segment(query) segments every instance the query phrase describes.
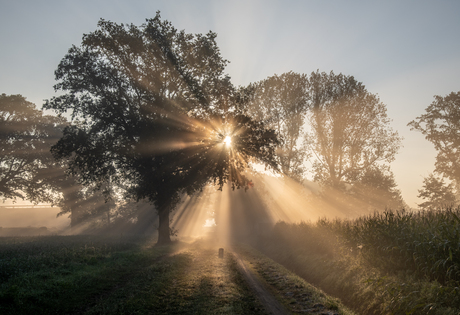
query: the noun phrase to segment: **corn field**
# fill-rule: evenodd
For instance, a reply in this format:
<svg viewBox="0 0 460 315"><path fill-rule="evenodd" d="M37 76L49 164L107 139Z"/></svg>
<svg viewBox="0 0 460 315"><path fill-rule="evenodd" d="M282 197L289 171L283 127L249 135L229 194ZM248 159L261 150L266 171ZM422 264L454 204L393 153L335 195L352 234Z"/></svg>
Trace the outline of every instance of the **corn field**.
<svg viewBox="0 0 460 315"><path fill-rule="evenodd" d="M359 249L363 258L374 266L384 271L396 273L400 271L411 272L421 279L426 278L437 281L442 284L460 281L460 208L455 209L450 208L442 210L433 210L417 212L402 211L387 211L351 221L332 221L322 220L317 223L329 228L337 233L346 247L353 249Z"/></svg>
<svg viewBox="0 0 460 315"><path fill-rule="evenodd" d="M402 210L377 213L351 220L321 219L315 223L307 222L296 224L277 223L270 237L259 243L258 247L263 252L321 288L330 294L340 297L345 304L361 314L460 314L460 208L446 208L419 212Z"/></svg>

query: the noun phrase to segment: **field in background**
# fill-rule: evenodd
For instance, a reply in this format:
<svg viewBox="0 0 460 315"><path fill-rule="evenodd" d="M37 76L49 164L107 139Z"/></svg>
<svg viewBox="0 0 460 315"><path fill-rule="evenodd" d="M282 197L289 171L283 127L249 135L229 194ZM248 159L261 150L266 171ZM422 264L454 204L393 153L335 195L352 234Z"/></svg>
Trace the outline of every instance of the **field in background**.
<svg viewBox="0 0 460 315"><path fill-rule="evenodd" d="M46 227L48 231L55 234L66 228L70 225L70 220L67 215L56 217L60 210L58 207L50 207L49 205L41 206L10 204L2 204L0 207L0 227L5 229L14 228L27 228L25 227L37 228Z"/></svg>
<svg viewBox="0 0 460 315"><path fill-rule="evenodd" d="M339 297L348 306L363 314L460 314L460 208L420 212L392 211L366 216L353 220L320 220L316 223L287 224L282 222L278 223L270 236L258 242L257 246L261 251L312 283L319 286L329 294Z"/></svg>

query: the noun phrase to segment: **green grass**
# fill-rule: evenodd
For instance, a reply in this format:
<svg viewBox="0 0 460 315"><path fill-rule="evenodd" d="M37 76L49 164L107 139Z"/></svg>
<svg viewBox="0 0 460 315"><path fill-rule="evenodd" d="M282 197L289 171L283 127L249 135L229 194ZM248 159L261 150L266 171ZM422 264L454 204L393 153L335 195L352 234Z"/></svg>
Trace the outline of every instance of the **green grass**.
<svg viewBox="0 0 460 315"><path fill-rule="evenodd" d="M237 271L233 256L227 255L226 259L218 259L216 250L188 244L176 242L168 246L153 246L152 240L132 237L58 236L46 237L0 238L0 314L178 314L265 314L261 306L256 300Z"/></svg>
<svg viewBox="0 0 460 315"><path fill-rule="evenodd" d="M123 237L53 236L44 237L0 238L0 314L40 314L82 312L87 308L97 303L97 299L113 290L141 268L151 263L151 261L169 252L173 248L160 248L153 250L141 250L141 245L148 241L144 239Z"/></svg>
<svg viewBox="0 0 460 315"><path fill-rule="evenodd" d="M391 211L359 218L355 220L321 220L314 224L310 223L292 224L278 223L270 237L259 244L259 248L266 254L332 295L340 297L345 304L362 314L460 314L460 280L459 276L460 260L460 230L459 209L445 209L421 212Z"/></svg>

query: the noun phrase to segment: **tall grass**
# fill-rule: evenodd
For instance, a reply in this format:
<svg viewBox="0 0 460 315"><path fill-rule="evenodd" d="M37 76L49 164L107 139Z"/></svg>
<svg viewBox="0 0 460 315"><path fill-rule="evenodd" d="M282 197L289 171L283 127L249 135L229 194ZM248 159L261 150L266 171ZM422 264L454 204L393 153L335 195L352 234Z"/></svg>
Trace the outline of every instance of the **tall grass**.
<svg viewBox="0 0 460 315"><path fill-rule="evenodd" d="M460 314L460 208L444 208L446 209L417 212L405 211L387 211L350 220L337 220L322 219L315 223L286 224L281 222L276 225L271 236L258 245L262 251L331 294L338 296L348 305L363 314Z"/></svg>

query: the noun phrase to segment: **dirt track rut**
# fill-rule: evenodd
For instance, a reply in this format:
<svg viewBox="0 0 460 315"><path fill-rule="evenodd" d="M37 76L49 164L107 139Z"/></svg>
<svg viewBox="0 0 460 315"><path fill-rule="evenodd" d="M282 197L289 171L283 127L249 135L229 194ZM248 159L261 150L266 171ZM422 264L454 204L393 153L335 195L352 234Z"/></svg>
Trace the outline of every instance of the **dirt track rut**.
<svg viewBox="0 0 460 315"><path fill-rule="evenodd" d="M291 314L286 309L269 291L256 277L256 276L252 271L248 269L244 262L236 252L232 252L237 260L238 267L240 271L248 283L248 284L263 305L270 314L276 315L280 315Z"/></svg>

